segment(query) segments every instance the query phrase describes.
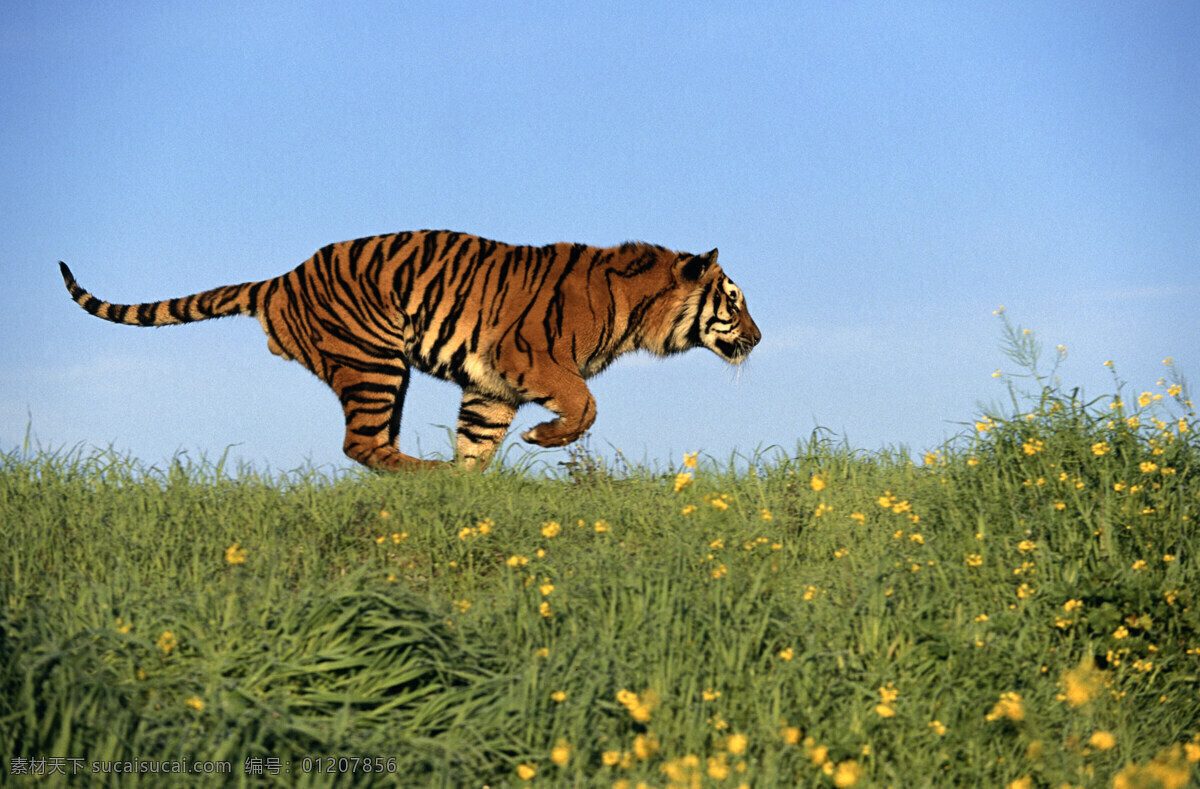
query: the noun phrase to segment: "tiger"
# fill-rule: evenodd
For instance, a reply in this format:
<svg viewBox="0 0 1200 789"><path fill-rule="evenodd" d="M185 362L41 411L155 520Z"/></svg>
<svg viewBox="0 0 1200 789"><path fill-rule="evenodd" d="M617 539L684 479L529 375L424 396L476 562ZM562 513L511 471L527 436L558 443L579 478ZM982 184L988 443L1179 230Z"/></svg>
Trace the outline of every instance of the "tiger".
<svg viewBox="0 0 1200 789"><path fill-rule="evenodd" d="M718 249L697 256L638 241L605 248L567 242L538 246L508 244L449 230L422 230L374 236L327 245L290 272L271 279L220 287L183 297L137 304L118 304L100 300L78 284L65 262L59 265L69 296L87 313L115 323L138 326L164 326L237 315L257 317L273 354L298 362L331 387L341 403L345 420L344 455L369 468L390 471L428 468L446 462L415 458L400 451L398 442L402 408L412 368L458 385L463 391L456 429L455 461L466 467L485 467L506 434L519 406L536 402L557 416L521 434L524 441L543 447L561 447L578 439L597 419L596 401L585 383L623 354L642 349L661 358L703 346L733 366L741 364L762 338L740 290L718 265Z"/></svg>

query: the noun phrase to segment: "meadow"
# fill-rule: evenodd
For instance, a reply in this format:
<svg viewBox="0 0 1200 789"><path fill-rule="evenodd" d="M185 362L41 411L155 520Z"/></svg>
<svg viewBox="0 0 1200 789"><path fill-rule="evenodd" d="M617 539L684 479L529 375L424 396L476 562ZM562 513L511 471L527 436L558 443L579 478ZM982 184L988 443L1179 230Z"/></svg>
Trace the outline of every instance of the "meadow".
<svg viewBox="0 0 1200 789"><path fill-rule="evenodd" d="M1010 402L965 420L959 437L930 452L856 450L815 434L795 447L724 460L686 455L664 470L598 459L581 448L558 470L499 463L484 474L443 471L405 475L295 473L273 477L211 463L170 463L152 468L110 453L14 451L0 457L0 773L9 786L54 786L771 787L1185 787L1200 778L1200 429L1183 381L1168 364L1163 379L1084 401L1042 369L1034 337L1006 324L1005 350L1021 371L1009 378ZM158 761L230 763L230 773L171 776L147 772Z"/></svg>

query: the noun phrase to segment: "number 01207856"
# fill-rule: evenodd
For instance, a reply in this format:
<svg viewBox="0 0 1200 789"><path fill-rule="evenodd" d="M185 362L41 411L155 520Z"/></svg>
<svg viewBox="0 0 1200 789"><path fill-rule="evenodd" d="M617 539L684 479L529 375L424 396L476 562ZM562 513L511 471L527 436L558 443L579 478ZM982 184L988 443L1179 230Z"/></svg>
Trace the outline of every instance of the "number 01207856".
<svg viewBox="0 0 1200 789"><path fill-rule="evenodd" d="M320 757L305 757L300 760L300 768L303 773L345 774L350 773L394 773L398 770L395 758L344 756L322 756Z"/></svg>

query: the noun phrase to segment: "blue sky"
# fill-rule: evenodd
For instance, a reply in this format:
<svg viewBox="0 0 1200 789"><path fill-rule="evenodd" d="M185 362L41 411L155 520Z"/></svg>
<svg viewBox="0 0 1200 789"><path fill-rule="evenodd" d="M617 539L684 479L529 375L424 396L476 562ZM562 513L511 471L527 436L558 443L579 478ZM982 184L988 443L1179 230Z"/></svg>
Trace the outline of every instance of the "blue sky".
<svg viewBox="0 0 1200 789"><path fill-rule="evenodd" d="M1200 5L1193 3L436 3L81 3L8 1L0 25L0 271L0 450L21 446L27 430L43 448L109 447L155 464L177 453L233 456L278 471L307 462L343 469L341 411L333 394L300 366L271 357L257 322L238 318L156 330L117 326L89 317L68 300L55 264L65 259L85 287L112 301L152 300L284 273L329 242L403 229L450 228L515 243L650 241L697 253L719 246L722 265L743 289L765 340L737 375L702 349L666 361L629 356L591 383L600 407L591 447L667 465L693 449L722 458L776 445L791 451L819 425L859 448L933 448L1005 392L991 372L1012 367L999 351L998 305L1052 348L1069 348L1059 376L1093 396L1113 391L1107 359L1135 391L1153 388L1168 355L1185 374L1200 368ZM418 374L409 390L400 446L427 455L449 452L458 389ZM513 426L521 431L546 418L537 406L525 406Z"/></svg>

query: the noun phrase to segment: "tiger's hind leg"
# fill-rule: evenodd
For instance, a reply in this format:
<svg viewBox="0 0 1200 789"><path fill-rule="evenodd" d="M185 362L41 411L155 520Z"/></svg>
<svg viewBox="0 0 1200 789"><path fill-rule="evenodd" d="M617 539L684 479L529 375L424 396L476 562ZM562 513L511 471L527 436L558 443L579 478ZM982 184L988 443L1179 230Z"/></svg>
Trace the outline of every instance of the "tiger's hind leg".
<svg viewBox="0 0 1200 789"><path fill-rule="evenodd" d="M505 401L471 389L465 389L463 395L457 426L456 456L466 468L486 468L496 448L503 439L517 410L517 406Z"/></svg>
<svg viewBox="0 0 1200 789"><path fill-rule="evenodd" d="M399 470L413 470L443 465L440 461L422 460L400 452L397 446L403 401L409 380L409 370L405 360L394 358L384 361L355 359L352 366L344 364L333 369L330 384L341 401L345 415L346 430L343 450L348 457L372 469Z"/></svg>

